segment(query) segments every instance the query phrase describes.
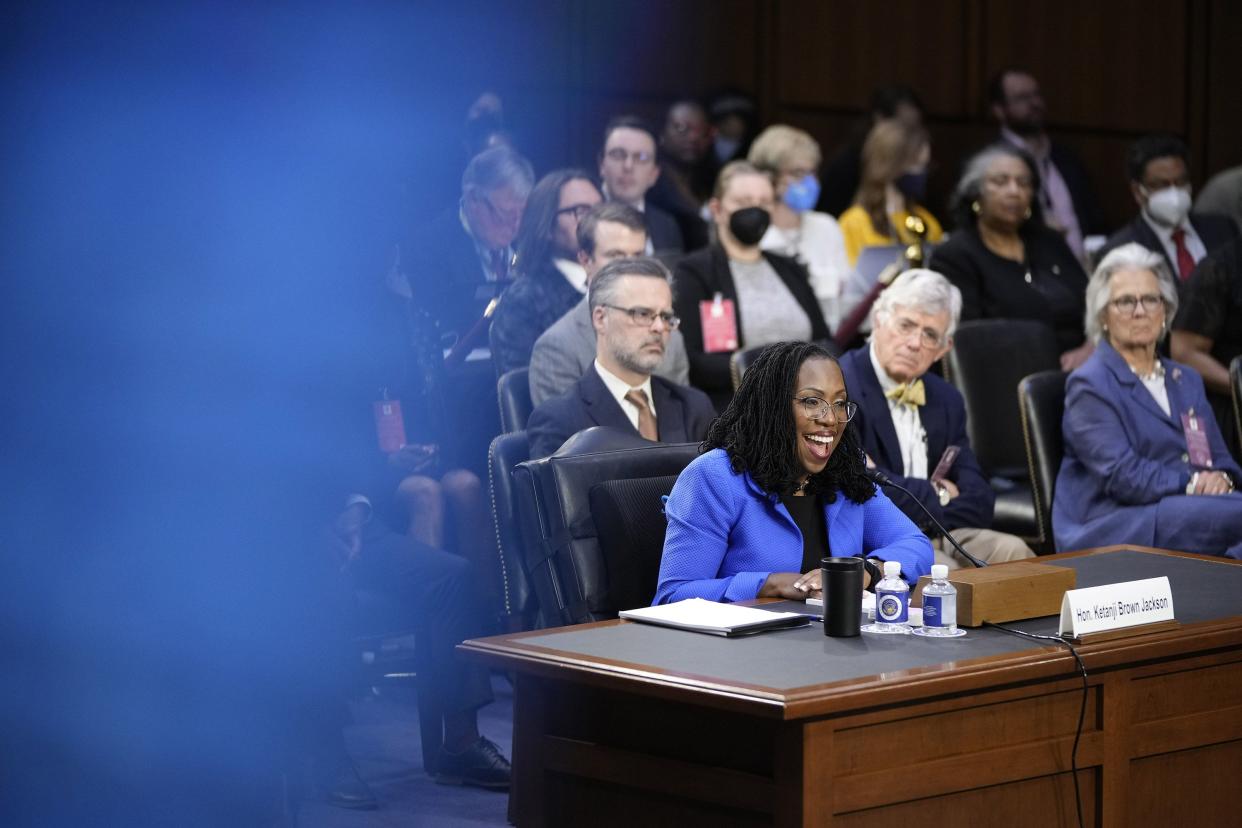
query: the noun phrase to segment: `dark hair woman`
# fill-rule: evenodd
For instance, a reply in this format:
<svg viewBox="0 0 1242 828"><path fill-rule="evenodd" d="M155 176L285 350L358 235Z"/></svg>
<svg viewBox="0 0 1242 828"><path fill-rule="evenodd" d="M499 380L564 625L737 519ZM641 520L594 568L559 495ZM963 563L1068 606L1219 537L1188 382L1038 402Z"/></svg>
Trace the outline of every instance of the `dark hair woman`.
<svg viewBox="0 0 1242 828"><path fill-rule="evenodd" d="M1090 356L1092 349L1083 332L1084 294L1088 277L1061 233L1047 226L1036 195L1041 188L1037 166L1027 153L1001 141L976 153L966 164L951 203L957 231L932 253L931 268L944 275L962 292L962 321L977 319L1030 319L1050 326L1057 338L1062 370L1072 371Z"/></svg>
<svg viewBox="0 0 1242 828"><path fill-rule="evenodd" d="M856 556L901 562L903 577L912 583L931 569L932 551L928 538L866 477L863 451L848 423L857 407L849 398L840 367L827 350L813 343L787 342L772 344L745 374L736 396L708 432L701 454L682 473L667 501L668 526L655 604L696 597L720 601L736 601L768 596L801 599L820 595L820 559L827 556ZM869 566L865 584L871 584L873 568Z"/></svg>

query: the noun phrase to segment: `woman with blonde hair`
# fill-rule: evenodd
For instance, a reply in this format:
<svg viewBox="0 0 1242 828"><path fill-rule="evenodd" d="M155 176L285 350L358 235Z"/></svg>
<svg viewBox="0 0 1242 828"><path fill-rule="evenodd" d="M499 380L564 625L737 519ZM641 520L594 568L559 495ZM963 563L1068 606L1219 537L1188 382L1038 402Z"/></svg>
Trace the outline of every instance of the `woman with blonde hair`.
<svg viewBox="0 0 1242 828"><path fill-rule="evenodd" d="M840 216L839 223L844 235L849 263L853 265L864 247L939 241L943 234L940 224L920 202L925 196L930 154L930 141L927 131L920 126L910 126L894 118L876 122L863 145L861 183L854 204Z"/></svg>
<svg viewBox="0 0 1242 828"><path fill-rule="evenodd" d="M818 174L822 159L819 145L810 134L787 125L774 125L764 130L751 145L748 161L773 176L776 197L771 214L771 223L760 243L761 249L799 260L807 268L811 284L829 327L835 329L842 314L841 295L850 267L840 226L832 216L814 209L820 197L820 182Z"/></svg>

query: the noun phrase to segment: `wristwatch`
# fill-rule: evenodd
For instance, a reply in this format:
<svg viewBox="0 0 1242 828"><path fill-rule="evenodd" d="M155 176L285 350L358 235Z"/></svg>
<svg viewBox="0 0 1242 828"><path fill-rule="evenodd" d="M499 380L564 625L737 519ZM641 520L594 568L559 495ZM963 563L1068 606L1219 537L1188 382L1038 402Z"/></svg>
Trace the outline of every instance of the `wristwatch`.
<svg viewBox="0 0 1242 828"><path fill-rule="evenodd" d="M943 507L947 507L951 499L949 490L938 481L933 483L933 485L937 493L940 506Z"/></svg>
<svg viewBox="0 0 1242 828"><path fill-rule="evenodd" d="M875 560L866 556L863 560L865 570L870 576L870 588L873 592L876 586L883 577L882 568Z"/></svg>

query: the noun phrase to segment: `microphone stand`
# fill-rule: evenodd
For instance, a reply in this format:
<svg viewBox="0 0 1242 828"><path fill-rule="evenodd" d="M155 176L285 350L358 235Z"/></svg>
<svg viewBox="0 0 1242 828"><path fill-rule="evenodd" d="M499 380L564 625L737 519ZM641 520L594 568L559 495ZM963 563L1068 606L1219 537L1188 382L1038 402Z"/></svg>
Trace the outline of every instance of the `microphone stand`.
<svg viewBox="0 0 1242 828"><path fill-rule="evenodd" d="M968 553L915 495L907 489L894 481L878 469L867 469L864 473L873 481L883 486L889 486L895 488L909 496L928 517L935 526L952 545L955 550L976 567L986 567L986 563Z"/></svg>

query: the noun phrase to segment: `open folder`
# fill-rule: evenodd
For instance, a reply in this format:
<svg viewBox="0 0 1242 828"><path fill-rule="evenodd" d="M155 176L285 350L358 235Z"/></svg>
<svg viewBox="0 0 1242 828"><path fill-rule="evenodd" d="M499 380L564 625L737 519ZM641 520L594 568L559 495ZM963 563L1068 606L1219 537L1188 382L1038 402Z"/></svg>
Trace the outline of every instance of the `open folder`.
<svg viewBox="0 0 1242 828"><path fill-rule="evenodd" d="M723 636L735 637L772 630L804 626L810 623L811 618L803 614L791 612L777 612L734 604L716 602L698 598L693 598L669 604L621 611L618 617L628 620Z"/></svg>

